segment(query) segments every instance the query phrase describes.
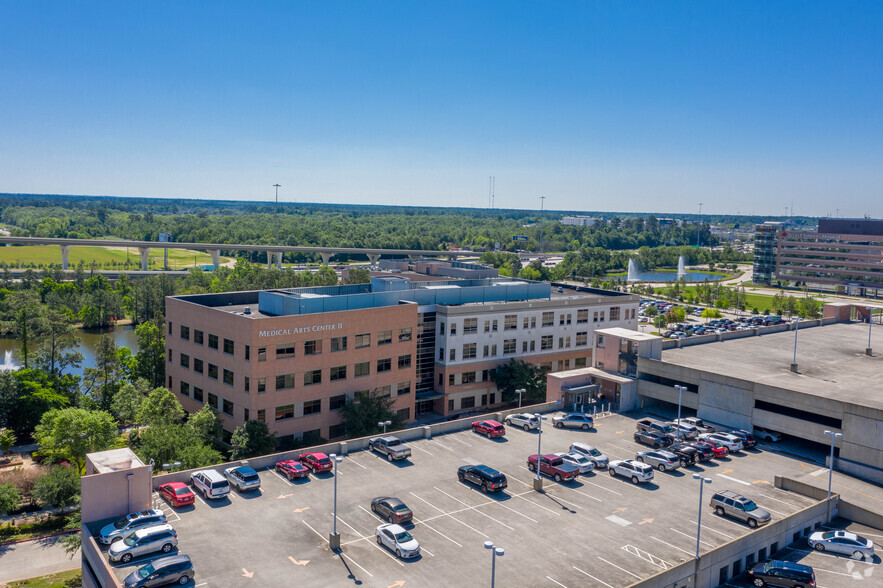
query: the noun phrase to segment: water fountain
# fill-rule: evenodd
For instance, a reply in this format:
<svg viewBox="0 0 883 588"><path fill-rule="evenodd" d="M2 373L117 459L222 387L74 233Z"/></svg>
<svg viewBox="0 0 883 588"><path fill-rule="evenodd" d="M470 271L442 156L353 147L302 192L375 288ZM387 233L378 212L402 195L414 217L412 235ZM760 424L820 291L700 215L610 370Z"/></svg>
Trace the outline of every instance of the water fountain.
<svg viewBox="0 0 883 588"><path fill-rule="evenodd" d="M678 260L678 269L677 274L679 279L685 276L685 256L681 255Z"/></svg>
<svg viewBox="0 0 883 588"><path fill-rule="evenodd" d="M13 359L11 350L7 350L4 354L4 359L3 364L0 364L0 371L12 371L16 370L20 368L20 366L16 365Z"/></svg>
<svg viewBox="0 0 883 588"><path fill-rule="evenodd" d="M638 281L639 279L637 275L638 273L637 267L633 259L630 258L629 261L628 266L627 281L632 282Z"/></svg>

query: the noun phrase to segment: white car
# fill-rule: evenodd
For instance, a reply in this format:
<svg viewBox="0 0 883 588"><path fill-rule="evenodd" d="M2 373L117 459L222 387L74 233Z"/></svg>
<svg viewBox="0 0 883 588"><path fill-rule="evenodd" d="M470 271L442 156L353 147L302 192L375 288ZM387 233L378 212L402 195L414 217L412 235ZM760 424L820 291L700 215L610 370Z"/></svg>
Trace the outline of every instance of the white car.
<svg viewBox="0 0 883 588"><path fill-rule="evenodd" d="M759 427L754 427L753 432L754 436L760 440L768 441L773 442L778 442L782 440L782 435L778 432L766 429Z"/></svg>
<svg viewBox="0 0 883 588"><path fill-rule="evenodd" d="M654 477L654 473L651 466L632 460L614 460L609 463L608 470L611 476L619 475L630 479L634 485L643 482L650 482Z"/></svg>
<svg viewBox="0 0 883 588"><path fill-rule="evenodd" d="M678 429L680 431L680 439L695 439L700 434L700 430L696 427L690 424L683 419L682 418L679 425L677 420L671 421L670 423L675 429L674 433L677 438Z"/></svg>
<svg viewBox="0 0 883 588"><path fill-rule="evenodd" d="M743 445L740 438L724 433L707 433L698 435L699 440L706 440L706 439L714 441L722 445L728 449L730 453L743 450Z"/></svg>
<svg viewBox="0 0 883 588"><path fill-rule="evenodd" d="M420 552L420 548L418 542L401 526L397 524L382 524L376 528L375 534L378 544L385 546L396 554L400 558L411 558L419 556Z"/></svg>
<svg viewBox="0 0 883 588"><path fill-rule="evenodd" d="M562 458L564 462L578 468L579 470L579 474L585 474L593 470L595 466L594 462L582 454L575 452L569 453L556 453L555 455Z"/></svg>
<svg viewBox="0 0 883 588"><path fill-rule="evenodd" d="M506 425L514 427L519 427L526 431L537 429L539 428L539 420L535 415L527 413L522 413L520 414L516 414L508 415L504 420Z"/></svg>
<svg viewBox="0 0 883 588"><path fill-rule="evenodd" d="M848 555L855 559L873 559L874 549L873 542L850 532L842 531L821 531L811 534L808 540L811 547L818 551L826 551Z"/></svg>
<svg viewBox="0 0 883 588"><path fill-rule="evenodd" d="M581 454L594 463L595 467L606 469L609 463L609 458L593 446L582 442L575 442L570 445L569 450L572 453L577 453Z"/></svg>
<svg viewBox="0 0 883 588"><path fill-rule="evenodd" d="M685 417L680 419L682 425L686 424L696 428L700 433L712 433L716 432L714 427L706 423L701 419L697 417Z"/></svg>

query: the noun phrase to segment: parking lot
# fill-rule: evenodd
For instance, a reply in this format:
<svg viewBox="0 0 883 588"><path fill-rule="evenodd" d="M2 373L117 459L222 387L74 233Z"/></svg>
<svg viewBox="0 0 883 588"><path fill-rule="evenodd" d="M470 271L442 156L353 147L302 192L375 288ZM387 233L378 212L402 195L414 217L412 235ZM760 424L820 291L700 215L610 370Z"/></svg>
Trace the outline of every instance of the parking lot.
<svg viewBox="0 0 883 588"><path fill-rule="evenodd" d="M506 551L496 562L496 578L500 586L625 586L694 556L700 484L690 476L698 472L714 481L704 489L700 548L705 551L751 531L744 523L716 516L707 504L712 491L728 489L744 494L772 513L774 520L813 504L812 499L773 487L774 474L800 474L819 466L760 448L667 473L655 472L654 483L639 485L598 471L561 484L545 478L544 493L534 491L525 459L537 450L537 433L508 428L506 438L490 440L467 430L410 443L413 453L411 460L390 463L377 453L351 452L338 467L338 526L343 552L336 554L327 546L333 523L333 473L321 474L291 482L271 470L260 471L262 490L205 503L199 494L195 506L173 509L156 496L155 504L164 510L178 533L180 552L191 555L197 573L195 586L275 586L295 582L311 586L428 586L489 583L492 552L482 545L489 540ZM595 431L557 430L544 423L542 453L565 451L573 440L593 444L612 459L633 458L635 451L646 449L632 440L637 415L613 415L597 419ZM374 530L382 521L370 511L371 498L386 495L402 498L415 513L410 531L421 544L421 557L402 562L375 541ZM509 485L505 492L487 495L457 480L457 467L467 464L486 464L507 474ZM839 576L818 574L819 586L841 586ZM142 559L117 568L120 579L147 560ZM807 558L832 556L807 552Z"/></svg>

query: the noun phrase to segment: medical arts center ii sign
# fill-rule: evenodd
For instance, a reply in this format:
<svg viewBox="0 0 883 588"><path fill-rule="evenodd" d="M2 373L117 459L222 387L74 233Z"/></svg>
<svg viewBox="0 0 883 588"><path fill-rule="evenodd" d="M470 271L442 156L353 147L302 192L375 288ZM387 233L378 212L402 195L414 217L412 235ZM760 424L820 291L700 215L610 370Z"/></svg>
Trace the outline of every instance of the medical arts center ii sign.
<svg viewBox="0 0 883 588"><path fill-rule="evenodd" d="M283 336L297 334L303 334L327 332L343 328L343 322L338 323L322 324L313 325L302 327L296 327L277 329L259 330L258 337L270 337Z"/></svg>

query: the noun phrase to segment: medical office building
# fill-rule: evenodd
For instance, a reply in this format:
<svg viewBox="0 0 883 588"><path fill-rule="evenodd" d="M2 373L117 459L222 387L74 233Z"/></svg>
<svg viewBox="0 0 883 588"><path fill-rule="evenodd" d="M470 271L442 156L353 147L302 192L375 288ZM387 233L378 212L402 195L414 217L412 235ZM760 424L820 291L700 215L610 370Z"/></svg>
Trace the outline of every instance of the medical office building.
<svg viewBox="0 0 883 588"><path fill-rule="evenodd" d="M402 276L372 277L370 284L168 297L166 307L167 384L188 412L196 412L207 403L217 411L228 433L248 420L264 421L278 437L337 439L346 436L339 414L347 399L357 392L374 391L391 399L394 408L407 424L428 412L440 417L487 410L503 401L489 375L495 367L512 359L526 360L549 372L591 366L593 330L618 326L635 329L638 297L620 293L505 278L416 282Z"/></svg>

